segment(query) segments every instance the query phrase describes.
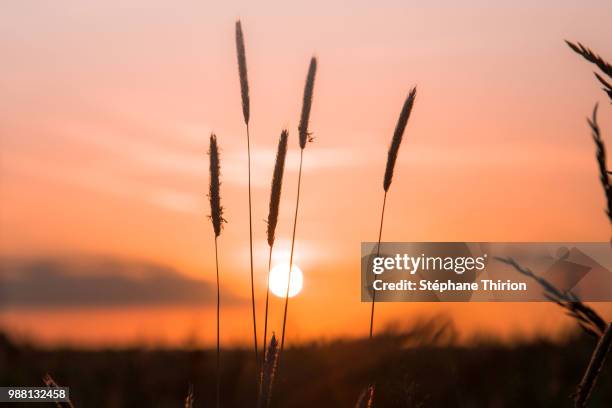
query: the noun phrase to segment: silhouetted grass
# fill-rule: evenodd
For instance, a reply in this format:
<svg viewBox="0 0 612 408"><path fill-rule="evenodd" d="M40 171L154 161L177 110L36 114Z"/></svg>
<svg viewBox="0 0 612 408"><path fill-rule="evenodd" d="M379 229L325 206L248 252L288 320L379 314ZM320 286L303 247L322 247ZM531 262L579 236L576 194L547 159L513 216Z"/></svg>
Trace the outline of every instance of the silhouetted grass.
<svg viewBox="0 0 612 408"><path fill-rule="evenodd" d="M316 343L294 344L284 351L284 368L277 378L274 393L274 407L310 408L315 407L352 407L367 384L376 383L375 404L376 408L417 407L555 407L572 406L571 396L591 354L594 342L585 336L574 336L559 342L538 339L506 345L492 340L485 342L476 340L459 345L449 340L454 337L452 325L443 325L440 317L403 331L387 332L381 330L372 341L367 338ZM135 348L119 350L86 350L66 349L46 350L16 345L0 335L0 384L37 385L45 372L52 372L62 384L70 385L72 401L79 407L176 407L184 404L186 383L192 382L197 407L206 407L215 405L215 350L147 349ZM252 350L225 348L223 356L222 376L233 380L222 382L223 408L241 408L254 406L257 393L252 380ZM601 372L600 385L591 396L590 407L612 407L612 387L606 386L612 379L610 369Z"/></svg>
<svg viewBox="0 0 612 408"><path fill-rule="evenodd" d="M264 322L263 351L264 360L266 355L267 341L267 332L269 301L269 279L272 255L275 238L275 234L278 217L282 187L282 183L287 149L288 137L288 133L285 128L281 133L279 140L272 180L269 207L269 212L267 222L267 240L269 247L268 267L266 283L266 292Z"/></svg>
<svg viewBox="0 0 612 408"><path fill-rule="evenodd" d="M519 264L512 258L507 258L495 257L495 259L512 267L518 272L536 281L544 290L544 295L549 299L554 302L565 310L567 314L574 318L581 328L588 334L597 338L602 335L607 325L604 319L594 310L580 301L580 299L571 292L562 292L542 277L537 275L529 269Z"/></svg>
<svg viewBox="0 0 612 408"><path fill-rule="evenodd" d="M250 275L252 312L255 361L257 366L258 355L257 332L255 299L253 261L253 244L252 221L251 178L250 132L249 128L250 112L250 104L249 89L244 38L241 22L237 21L235 27L235 35L241 92L243 116L246 128L247 142L248 188L249 226Z"/></svg>
<svg viewBox="0 0 612 408"><path fill-rule="evenodd" d="M585 332L599 339L598 344L594 351L587 369L577 389L575 396L575 407L580 408L585 407L594 386L598 378L607 354L612 344L612 331L610 323L606 323L600 315L594 310L580 301L577 296L570 292L562 292L542 277L536 275L529 269L520 265L513 258L506 258L496 257L496 259L511 266L520 273L533 279L540 284L545 291L544 293L546 297L566 310L567 314L573 317Z"/></svg>
<svg viewBox="0 0 612 408"><path fill-rule="evenodd" d="M216 406L219 408L220 404L220 310L220 284L219 273L218 250L218 238L221 232L222 224L225 221L222 215L223 210L220 201L220 170L219 151L216 136L211 133L210 140L209 156L210 158L210 181L209 196L211 211L211 218L215 235L214 240L217 294L216 315L216 374Z"/></svg>
<svg viewBox="0 0 612 408"><path fill-rule="evenodd" d="M299 135L299 143L302 150L305 148L307 142L310 141L309 122L312 103L317 65L317 59L313 56L310 61L307 77L304 90L302 108L299 126L298 125Z"/></svg>
<svg viewBox="0 0 612 408"><path fill-rule="evenodd" d="M296 203L295 208L290 256L288 278L285 298L281 338L279 356L279 360L284 348L289 299L289 290L290 286L296 233L300 194L303 158L303 154L310 132L308 127L312 102L317 66L317 61L315 57L311 57L304 90L304 92L301 117L299 127L300 160L299 165Z"/></svg>
<svg viewBox="0 0 612 408"><path fill-rule="evenodd" d="M601 134L599 126L597 122L597 115L598 105L595 105L592 115L592 118L587 118L587 121L591 129L593 140L596 146L596 158L598 165L600 180L606 198L607 206L606 213L611 223L612 223L612 186L610 185L609 174L607 167L606 152L605 145L601 137Z"/></svg>
<svg viewBox="0 0 612 408"><path fill-rule="evenodd" d="M372 408L374 405L374 397L375 389L374 385L370 385L364 389L359 398L354 408Z"/></svg>
<svg viewBox="0 0 612 408"><path fill-rule="evenodd" d="M391 142L388 153L383 182L384 194L381 214L377 248L377 258L380 254L380 248L385 210L387 195L389 189L392 181L394 169L404 132L413 107L416 96L416 88L412 88L409 93L402 107ZM371 315L370 318L369 337L373 338L374 319L374 315L376 299L376 290L372 289Z"/></svg>
<svg viewBox="0 0 612 408"><path fill-rule="evenodd" d="M600 338L592 356L586 371L578 387L575 398L575 407L580 408L585 407L593 389L600 375L607 356L610 352L612 347L612 323L608 323L607 327L603 334Z"/></svg>
<svg viewBox="0 0 612 408"><path fill-rule="evenodd" d="M193 408L195 399L193 388L193 384L189 384L187 396L185 398L184 407L187 408Z"/></svg>
<svg viewBox="0 0 612 408"><path fill-rule="evenodd" d="M60 387L55 381L50 374L46 373L43 377L43 381L46 387L54 388L58 388ZM74 408L73 402L69 399L66 401L56 401L56 406L59 408Z"/></svg>
<svg viewBox="0 0 612 408"><path fill-rule="evenodd" d="M612 79L612 65L606 61L600 56L587 47L586 47L580 43L575 43L565 40L566 44L575 52L582 56L586 60L596 65L608 78ZM612 103L612 85L603 78L602 76L595 72L595 75L598 80L604 87L603 89L606 93Z"/></svg>
<svg viewBox="0 0 612 408"><path fill-rule="evenodd" d="M257 405L259 408L264 407L268 407L270 404L272 387L277 370L278 358L278 343L274 334L273 334L270 342L270 346L266 348L266 352L261 369L260 378L260 382Z"/></svg>

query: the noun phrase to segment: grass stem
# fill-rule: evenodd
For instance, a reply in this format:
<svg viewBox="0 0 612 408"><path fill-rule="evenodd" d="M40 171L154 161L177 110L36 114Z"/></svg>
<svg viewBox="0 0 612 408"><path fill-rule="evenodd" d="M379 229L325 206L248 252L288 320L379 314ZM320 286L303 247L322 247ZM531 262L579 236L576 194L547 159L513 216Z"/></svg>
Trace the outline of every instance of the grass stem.
<svg viewBox="0 0 612 408"><path fill-rule="evenodd" d="M216 275L217 295L216 318L216 407L219 408L220 406L220 386L221 382L220 369L220 283L219 278L218 255L218 248L217 237L215 237L215 255Z"/></svg>
<svg viewBox="0 0 612 408"><path fill-rule="evenodd" d="M257 365L258 367L258 347L257 336L256 313L255 299L254 282L253 259L253 244L252 221L251 185L251 166L250 143L250 135L249 126L247 122L246 126L247 142L248 170L248 195L249 217L249 238L250 260L250 272L251 294L253 329L254 352L255 356L256 372L258 372Z"/></svg>
<svg viewBox="0 0 612 408"><path fill-rule="evenodd" d="M600 338L592 356L586 371L578 387L575 397L575 407L580 408L585 407L593 389L597 381L605 362L606 358L612 347L612 323L609 322L603 334Z"/></svg>
<svg viewBox="0 0 612 408"><path fill-rule="evenodd" d="M303 148L300 151L300 157L298 177L297 192L296 204L294 218L292 238L290 254L289 268L287 285L285 297L282 331L281 336L280 354L281 356L284 348L285 338L286 325L288 312L289 296L289 292L291 280L294 251L296 231L299 203L301 183L302 168L303 158Z"/></svg>
<svg viewBox="0 0 612 408"><path fill-rule="evenodd" d="M379 231L378 241L377 248L377 252L376 256L378 257L380 254L380 248L382 235L383 225L387 195L387 191L385 191L383 201ZM371 306L371 312L370 323L369 338L371 339L373 338L374 316L375 307L376 291L374 288L373 290Z"/></svg>

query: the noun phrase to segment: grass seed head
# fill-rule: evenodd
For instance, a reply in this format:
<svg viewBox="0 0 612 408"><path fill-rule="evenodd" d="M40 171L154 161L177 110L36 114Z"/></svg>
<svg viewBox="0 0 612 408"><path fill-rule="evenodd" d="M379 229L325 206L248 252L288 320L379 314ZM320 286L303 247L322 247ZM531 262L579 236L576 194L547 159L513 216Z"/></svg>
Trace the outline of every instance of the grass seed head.
<svg viewBox="0 0 612 408"><path fill-rule="evenodd" d="M409 93L404 103L397 123L388 153L383 186L385 191L388 191L392 181L393 173L403 135L413 107L416 96L416 88L413 88Z"/></svg>
<svg viewBox="0 0 612 408"><path fill-rule="evenodd" d="M236 21L235 33L237 54L241 91L243 115L245 123L248 124L250 117L250 106L249 89L245 49L244 38L240 20Z"/></svg>
<svg viewBox="0 0 612 408"><path fill-rule="evenodd" d="M308 130L313 94L317 65L317 59L312 56L310 63L305 86L304 91L302 108L299 128L299 136L300 148L304 149L308 141L310 141L310 134Z"/></svg>
<svg viewBox="0 0 612 408"><path fill-rule="evenodd" d="M223 217L223 209L220 202L220 174L219 151L216 136L213 132L210 137L209 158L210 156L210 178L209 197L211 209L211 213L210 217L214 228L215 237L217 237L221 234L222 224L226 221Z"/></svg>

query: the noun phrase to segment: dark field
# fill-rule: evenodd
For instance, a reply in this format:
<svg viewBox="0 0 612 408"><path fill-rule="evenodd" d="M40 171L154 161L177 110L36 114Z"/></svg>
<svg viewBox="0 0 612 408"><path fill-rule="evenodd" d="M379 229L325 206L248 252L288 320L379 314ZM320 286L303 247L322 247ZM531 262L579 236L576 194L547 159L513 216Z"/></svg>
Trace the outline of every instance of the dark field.
<svg viewBox="0 0 612 408"><path fill-rule="evenodd" d="M283 360L273 405L279 407L353 407L362 389L370 382L376 382L375 407L573 407L570 397L587 364L596 340L577 333L562 344L542 340L519 342L514 346L503 345L494 341L480 340L468 347L454 345L454 333L451 326L429 322L407 331L388 333L377 338L373 344L363 340L341 341L307 344L288 349ZM76 407L182 407L189 383L193 383L196 407L214 406L215 350L141 350L137 349L86 351L66 349L46 351L27 346L16 346L3 335L0 339L0 385L42 386L42 376L49 371L60 385L69 386ZM255 373L251 349L222 351L222 407L250 407L255 405ZM608 363L593 394L589 407L612 407L612 369Z"/></svg>

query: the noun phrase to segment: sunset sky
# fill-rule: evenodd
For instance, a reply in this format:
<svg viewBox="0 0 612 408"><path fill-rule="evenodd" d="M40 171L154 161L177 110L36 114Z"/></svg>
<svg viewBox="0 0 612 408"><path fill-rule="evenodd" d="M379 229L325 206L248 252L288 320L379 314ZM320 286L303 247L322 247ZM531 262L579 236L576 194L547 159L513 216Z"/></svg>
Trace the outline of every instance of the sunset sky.
<svg viewBox="0 0 612 408"><path fill-rule="evenodd" d="M0 251L2 271L25 273L36 287L36 273L54 273L57 284L88 285L88 274L114 273L108 282L124 285L143 279L152 291L169 291L167 295L118 300L117 304L76 299L66 304L48 304L33 297L24 304L0 306L0 329L44 344L209 343L214 337L214 306L210 302L214 277L213 231L208 217L208 135L214 130L221 148L222 202L228 222L219 238L221 277L224 300L222 335L226 344L251 344L246 147L234 42L234 22L240 17L244 28L251 94L254 247L257 299L262 322L267 254L265 223L276 143L283 127L289 128L290 140L274 263L287 262L299 158L297 131L304 80L311 55L319 59L310 129L316 139L306 147L295 259L304 273L304 290L292 300L289 312L288 342L367 334L369 305L360 303L360 242L376 240L386 152L401 105L410 87L418 86L418 95L401 150L387 204L384 241L607 241L610 233L586 118L599 100L602 135L612 146L612 110L592 73L593 67L569 50L563 39L577 40L612 59L612 3L608 1L380 1L238 2L131 0L41 2L25 0L4 5L0 18ZM448 314L465 337L484 332L505 336L559 333L573 325L555 306L538 304L396 304L380 304L377 327L393 322L406 326L422 316ZM272 330L279 330L280 299L273 299ZM610 317L612 307L601 304L597 308ZM202 289L202 300L187 289Z"/></svg>

